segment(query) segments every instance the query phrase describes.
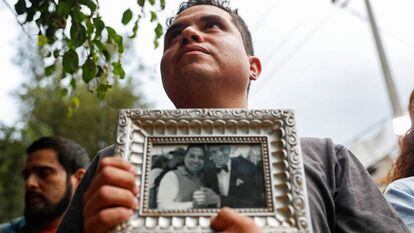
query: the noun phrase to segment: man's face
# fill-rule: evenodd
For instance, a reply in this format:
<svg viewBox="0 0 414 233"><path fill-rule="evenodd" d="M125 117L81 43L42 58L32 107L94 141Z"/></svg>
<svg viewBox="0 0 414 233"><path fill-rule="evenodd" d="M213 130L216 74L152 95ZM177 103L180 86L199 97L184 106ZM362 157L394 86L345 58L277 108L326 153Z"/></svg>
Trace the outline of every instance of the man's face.
<svg viewBox="0 0 414 233"><path fill-rule="evenodd" d="M230 106L232 102L241 98L245 100L247 96L247 89L250 73L250 65L249 56L246 54L241 35L237 27L233 24L231 16L225 11L215 6L201 5L191 7L179 14L165 35L164 53L161 62L161 71L164 89L177 108L186 107L229 107L227 106L219 106L218 102L225 102Z"/></svg>
<svg viewBox="0 0 414 233"><path fill-rule="evenodd" d="M205 158L204 150L200 149L202 148L195 147L191 147L188 151L185 157L184 162L186 167L192 174L200 172L203 169L204 165L204 156Z"/></svg>
<svg viewBox="0 0 414 233"><path fill-rule="evenodd" d="M29 154L26 161L26 165L22 173L25 181L25 215L27 223L41 226L60 217L64 212L70 200L72 187L65 170L58 160L57 153L51 149L41 149Z"/></svg>
<svg viewBox="0 0 414 233"><path fill-rule="evenodd" d="M208 148L209 154L211 159L218 168L220 168L224 166L228 161L230 158L230 146L228 145L209 145Z"/></svg>

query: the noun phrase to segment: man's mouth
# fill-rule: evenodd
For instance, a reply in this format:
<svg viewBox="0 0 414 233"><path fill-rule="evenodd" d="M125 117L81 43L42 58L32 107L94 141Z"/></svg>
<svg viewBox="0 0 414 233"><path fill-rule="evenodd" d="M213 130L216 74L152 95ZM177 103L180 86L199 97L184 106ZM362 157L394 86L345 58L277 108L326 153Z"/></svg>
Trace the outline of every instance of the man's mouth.
<svg viewBox="0 0 414 233"><path fill-rule="evenodd" d="M45 198L41 193L31 192L26 194L26 201L32 205L36 205L43 204L45 202Z"/></svg>
<svg viewBox="0 0 414 233"><path fill-rule="evenodd" d="M209 51L205 48L201 46L197 45L186 45L182 50L181 56L185 54L209 54Z"/></svg>

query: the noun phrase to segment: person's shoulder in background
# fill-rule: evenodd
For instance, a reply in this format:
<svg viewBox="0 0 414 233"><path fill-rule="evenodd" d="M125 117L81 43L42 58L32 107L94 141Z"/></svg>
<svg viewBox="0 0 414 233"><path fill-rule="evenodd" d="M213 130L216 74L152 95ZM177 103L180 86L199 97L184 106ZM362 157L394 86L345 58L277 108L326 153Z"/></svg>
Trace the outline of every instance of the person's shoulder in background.
<svg viewBox="0 0 414 233"><path fill-rule="evenodd" d="M26 224L24 217L21 217L14 219L11 221L6 223L0 224L0 233L20 233L24 232Z"/></svg>
<svg viewBox="0 0 414 233"><path fill-rule="evenodd" d="M410 229L410 230L414 232L414 177L409 177L401 179L394 181L388 185L384 193L385 196L388 201L394 208L401 217Z"/></svg>

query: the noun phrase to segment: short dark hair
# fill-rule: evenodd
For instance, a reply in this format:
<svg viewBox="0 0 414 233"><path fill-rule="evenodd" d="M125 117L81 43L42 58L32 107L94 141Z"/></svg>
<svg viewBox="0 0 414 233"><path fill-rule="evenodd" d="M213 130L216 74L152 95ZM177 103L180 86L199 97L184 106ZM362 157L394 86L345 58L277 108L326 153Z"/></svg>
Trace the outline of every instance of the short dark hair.
<svg viewBox="0 0 414 233"><path fill-rule="evenodd" d="M187 155L188 151L192 148L200 148L202 150L205 157L207 156L207 149L205 144L197 143L192 143L194 144L189 144L185 152L185 155Z"/></svg>
<svg viewBox="0 0 414 233"><path fill-rule="evenodd" d="M69 176L75 173L78 169L82 168L86 168L89 164L90 160L88 155L84 148L74 141L59 137L43 137L33 142L27 149L26 152L28 156L34 152L44 149L51 149L57 152L58 160L64 168L66 172Z"/></svg>
<svg viewBox="0 0 414 233"><path fill-rule="evenodd" d="M177 12L174 17L170 17L167 21L167 27L171 26L177 15L193 6L200 5L209 5L217 7L227 12L231 17L234 24L238 29L241 34L244 46L246 53L250 56L254 55L254 51L253 46L251 34L249 30L247 25L243 19L238 13L238 9L231 9L230 6L229 1L225 0L188 0L188 1L181 3Z"/></svg>

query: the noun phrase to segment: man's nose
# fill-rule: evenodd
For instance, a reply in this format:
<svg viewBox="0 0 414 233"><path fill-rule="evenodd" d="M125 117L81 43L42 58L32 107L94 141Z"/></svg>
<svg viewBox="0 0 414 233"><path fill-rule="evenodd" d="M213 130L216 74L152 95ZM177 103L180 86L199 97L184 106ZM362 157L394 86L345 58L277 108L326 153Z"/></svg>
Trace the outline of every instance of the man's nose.
<svg viewBox="0 0 414 233"><path fill-rule="evenodd" d="M184 45L189 44L187 43L195 42L199 43L203 42L203 38L201 34L195 27L191 26L189 26L182 31L181 36L181 44Z"/></svg>
<svg viewBox="0 0 414 233"><path fill-rule="evenodd" d="M38 189L39 185L39 181L38 177L34 174L32 174L28 176L25 180L25 189L28 190L33 190Z"/></svg>

